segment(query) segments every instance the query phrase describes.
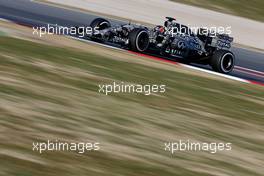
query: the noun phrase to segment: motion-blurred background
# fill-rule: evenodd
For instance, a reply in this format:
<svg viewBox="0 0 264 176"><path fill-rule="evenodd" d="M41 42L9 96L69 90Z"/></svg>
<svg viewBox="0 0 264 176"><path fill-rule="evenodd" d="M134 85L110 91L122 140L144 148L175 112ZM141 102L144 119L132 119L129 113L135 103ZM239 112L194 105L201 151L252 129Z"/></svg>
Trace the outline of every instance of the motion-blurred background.
<svg viewBox="0 0 264 176"><path fill-rule="evenodd" d="M0 175L7 176L88 176L223 176L263 176L264 170L264 90L263 86L253 85L227 79L222 77L164 62L148 59L123 51L117 50L99 45L74 40L65 36L49 35L41 38L32 35L32 28L12 23L2 19L0 23ZM110 18L126 19L130 15L133 20L148 23L153 23L164 18L165 14L154 19L149 13L144 16L138 15L144 13L143 8L148 12L155 10L154 6L160 6L161 10L168 8L168 17L174 11L176 15L185 20L170 4L181 7L183 5L174 2L157 0L145 1L88 1L69 0L63 1L56 0L41 2L0 0L0 18L7 17L33 23L37 21L48 22L54 12L54 7L62 8L74 17L78 16L69 10L96 15L105 15ZM255 21L239 17L249 29L256 28L251 23L263 28L263 2L259 0L253 1L177 1L192 5L215 10L225 13L249 18ZM166 84L166 90L165 94L156 94L148 96L141 94L112 94L107 96L98 92L98 84L112 84L114 81L139 84ZM68 142L99 142L101 147L100 151L87 152L83 154L67 151L48 151L41 154L32 150L32 142L45 142L58 140ZM164 150L164 142L190 140L198 142L217 142L232 143L232 150L218 152L214 154L204 151L187 151L177 152L173 155ZM263 61L262 43L254 43L264 38L261 34L257 39L252 41L252 46L259 57L257 63L254 58L246 57L261 72ZM50 11L46 11L47 15L34 15L41 9L35 8L31 12L27 11L28 3L33 3L34 8L49 2ZM194 8L194 12L185 11L186 15L197 11L208 16L219 15L214 12L187 6L186 9ZM112 14L106 10L115 5L121 14ZM233 23L238 17L232 16L224 20L232 20L225 25L240 25ZM71 22L72 19L52 18L57 21ZM223 18L218 17L215 22L224 23ZM254 35L257 35L260 29L256 29ZM191 17L187 17L187 21L192 22ZM250 39L244 38L241 44ZM18 13L26 16L14 16ZM127 8L136 6L137 3L139 8ZM7 6L13 3L18 6ZM95 12L95 7L101 11ZM25 8L15 9L19 6Z"/></svg>

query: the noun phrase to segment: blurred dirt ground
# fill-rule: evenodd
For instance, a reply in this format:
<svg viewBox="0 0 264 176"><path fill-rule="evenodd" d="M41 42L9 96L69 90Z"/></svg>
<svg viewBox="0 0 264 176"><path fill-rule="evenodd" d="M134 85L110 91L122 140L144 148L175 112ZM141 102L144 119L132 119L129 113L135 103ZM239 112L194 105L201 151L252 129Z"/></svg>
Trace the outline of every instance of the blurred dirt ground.
<svg viewBox="0 0 264 176"><path fill-rule="evenodd" d="M0 31L7 33L9 37L0 35L0 175L29 176L87 175L92 176L167 176L175 175L183 176L262 176L264 172L263 168L264 162L264 128L264 102L263 87L245 84L206 74L157 61L147 60L124 52L76 41L60 36L47 36L41 39L33 36L31 29L4 22L0 23ZM46 152L42 154L32 151L32 142L38 142L56 139L69 142L101 142L101 148L100 152L88 152L84 154L63 151L57 152ZM112 94L108 96L98 93L98 84L110 84L114 81L121 82L143 84L166 84L166 93L147 96L140 94ZM164 142L182 140L188 140L200 142L232 142L232 151L224 151L213 154L206 152L178 152L172 155L164 151Z"/></svg>

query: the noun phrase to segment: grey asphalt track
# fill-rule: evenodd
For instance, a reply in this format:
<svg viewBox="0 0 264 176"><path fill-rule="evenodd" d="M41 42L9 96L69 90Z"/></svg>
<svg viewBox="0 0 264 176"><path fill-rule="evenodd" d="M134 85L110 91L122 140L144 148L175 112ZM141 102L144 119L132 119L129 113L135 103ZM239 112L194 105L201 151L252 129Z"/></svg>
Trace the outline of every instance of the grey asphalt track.
<svg viewBox="0 0 264 176"><path fill-rule="evenodd" d="M47 5L33 2L29 0L0 0L0 18L11 20L24 25L35 26L42 26L49 23L52 24L57 24L63 26L89 26L90 22L98 16L92 14L80 12L52 6ZM264 53L262 52L253 51L246 49L233 47L233 51L236 56L236 64L237 66L262 72L264 72ZM253 81L264 83L264 76L263 76L254 73L256 72L241 71L241 69L236 69L230 74L232 75L241 78ZM194 64L195 66L200 67L207 69L210 69L210 67ZM110 20L111 22L116 23L121 23L120 21Z"/></svg>

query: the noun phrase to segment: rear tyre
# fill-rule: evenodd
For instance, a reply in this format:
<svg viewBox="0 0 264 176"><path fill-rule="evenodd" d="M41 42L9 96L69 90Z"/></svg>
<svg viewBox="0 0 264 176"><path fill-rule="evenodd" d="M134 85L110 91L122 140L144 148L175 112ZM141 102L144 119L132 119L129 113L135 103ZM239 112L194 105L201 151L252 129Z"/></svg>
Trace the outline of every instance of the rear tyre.
<svg viewBox="0 0 264 176"><path fill-rule="evenodd" d="M97 18L95 19L91 22L90 27L94 28L93 29L97 27L97 30L103 30L111 27L111 23L107 20L103 18Z"/></svg>
<svg viewBox="0 0 264 176"><path fill-rule="evenodd" d="M107 20L102 18L97 18L95 19L91 22L90 27L92 27L93 33L92 37L91 35L91 40L99 42L103 42L103 38L99 32L101 30L103 30L111 27L111 23Z"/></svg>
<svg viewBox="0 0 264 176"><path fill-rule="evenodd" d="M235 59L234 55L231 51L223 50L217 50L211 58L211 65L214 71L227 74L231 72L233 70L235 63Z"/></svg>
<svg viewBox="0 0 264 176"><path fill-rule="evenodd" d="M138 52L143 52L147 50L149 46L149 35L147 31L147 30L140 28L136 28L132 30L129 35L129 46L131 50Z"/></svg>

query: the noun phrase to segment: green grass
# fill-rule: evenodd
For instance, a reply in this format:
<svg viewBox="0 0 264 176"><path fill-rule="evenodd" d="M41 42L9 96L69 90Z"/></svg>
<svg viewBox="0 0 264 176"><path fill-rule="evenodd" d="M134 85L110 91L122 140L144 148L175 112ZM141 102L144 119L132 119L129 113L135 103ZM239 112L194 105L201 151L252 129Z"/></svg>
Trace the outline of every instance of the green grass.
<svg viewBox="0 0 264 176"><path fill-rule="evenodd" d="M2 31L0 31L0 36L5 36L6 34Z"/></svg>
<svg viewBox="0 0 264 176"><path fill-rule="evenodd" d="M200 7L209 9L214 10L220 12L231 14L259 21L264 22L264 1L262 0L254 0L250 1L246 0L171 0L173 1L187 4Z"/></svg>
<svg viewBox="0 0 264 176"><path fill-rule="evenodd" d="M75 51L64 48L59 48L6 37L0 37L0 171L0 175L29 176L70 176L74 175L83 176L173 176L207 176L220 175L263 176L264 151L263 147L264 103L263 88L239 83L226 82L188 74L175 70L158 69L151 66L119 61L109 57L104 57L86 52ZM210 142L220 141L232 143L233 148L231 152L220 152L216 154L210 154L206 152L179 152L172 156L164 150L163 142L191 139ZM114 81L122 81L141 84L163 84L167 85L166 93L159 96L147 96L139 94L113 94L108 96L98 93L98 84L112 83ZM72 152L48 152L41 154L32 151L32 142L45 141L49 139L80 142L101 142L101 151L82 154Z"/></svg>

